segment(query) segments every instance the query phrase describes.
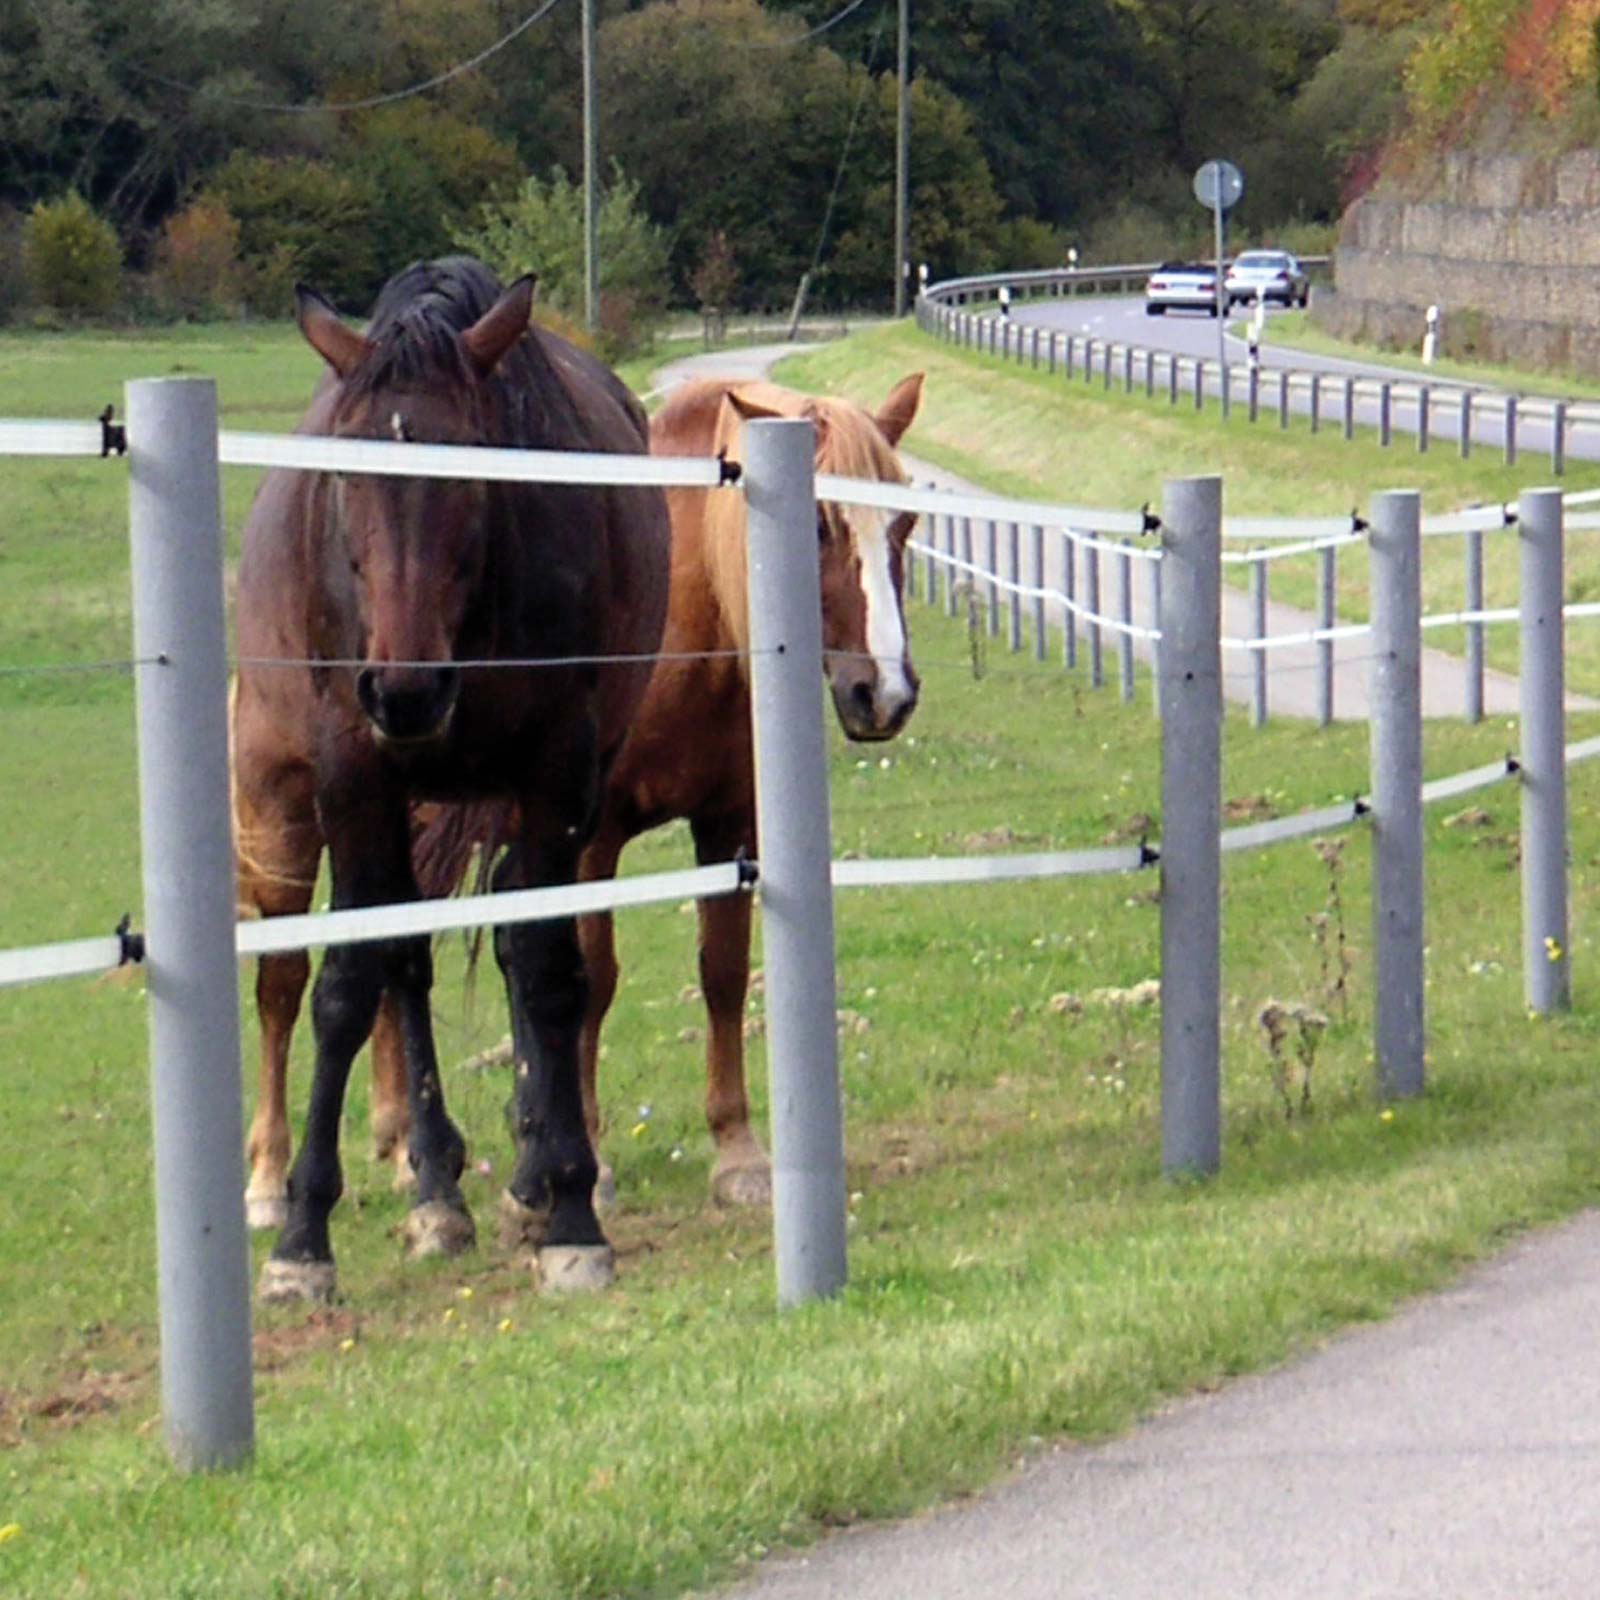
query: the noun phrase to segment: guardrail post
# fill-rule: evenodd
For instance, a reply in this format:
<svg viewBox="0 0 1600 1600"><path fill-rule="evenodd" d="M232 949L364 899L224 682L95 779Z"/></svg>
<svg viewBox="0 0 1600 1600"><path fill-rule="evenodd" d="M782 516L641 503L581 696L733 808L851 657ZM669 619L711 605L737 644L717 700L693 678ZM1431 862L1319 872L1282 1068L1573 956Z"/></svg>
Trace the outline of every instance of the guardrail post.
<svg viewBox="0 0 1600 1600"><path fill-rule="evenodd" d="M1130 630L1133 623L1133 557L1125 547L1118 556L1119 620L1124 625L1118 636L1120 697L1123 703L1131 703L1134 697L1134 641Z"/></svg>
<svg viewBox="0 0 1600 1600"><path fill-rule="evenodd" d="M1287 430L1289 426L1290 412L1289 373L1286 368L1279 372L1278 387L1278 422L1281 430Z"/></svg>
<svg viewBox="0 0 1600 1600"><path fill-rule="evenodd" d="M1336 567L1337 547L1329 545L1319 551L1317 594L1318 629L1332 630L1336 619ZM1330 726L1334 716L1334 640L1325 638L1317 641L1318 671L1318 720L1321 727Z"/></svg>
<svg viewBox="0 0 1600 1600"><path fill-rule="evenodd" d="M945 517L946 547L947 556L945 596L947 616L956 618L959 611L961 586L969 580L955 564L958 552L957 541L957 525L955 516L951 514Z"/></svg>
<svg viewBox="0 0 1600 1600"><path fill-rule="evenodd" d="M1426 453L1429 448L1430 418L1430 387L1425 385L1419 385L1417 397L1417 417L1418 453Z"/></svg>
<svg viewBox="0 0 1600 1600"><path fill-rule="evenodd" d="M1387 449L1392 443L1392 386L1387 380L1379 384L1379 445Z"/></svg>
<svg viewBox="0 0 1600 1600"><path fill-rule="evenodd" d="M1009 572L1011 589L1009 600L1009 647L1014 654L1022 650L1022 620L1020 526L1013 522L1008 525Z"/></svg>
<svg viewBox="0 0 1600 1600"><path fill-rule="evenodd" d="M1163 563L1160 559L1147 563L1150 576L1150 606L1149 613L1154 634L1150 641L1152 709L1158 720L1161 714L1162 649L1159 633L1163 602Z"/></svg>
<svg viewBox="0 0 1600 1600"><path fill-rule="evenodd" d="M1174 354L1168 354L1168 392L1169 404L1174 407L1178 404L1180 383L1180 373L1178 357Z"/></svg>
<svg viewBox="0 0 1600 1600"><path fill-rule="evenodd" d="M1069 333L1066 340L1065 357L1063 368L1063 377L1069 380L1075 377L1076 357L1076 336Z"/></svg>
<svg viewBox="0 0 1600 1600"><path fill-rule="evenodd" d="M1033 602L1033 620L1035 639L1034 651L1035 659L1042 663L1048 658L1047 624L1045 599L1046 577L1044 527L1039 524L1033 524L1031 531L1032 556L1035 594Z"/></svg>
<svg viewBox="0 0 1600 1600"><path fill-rule="evenodd" d="M1067 530L1061 532L1061 546L1064 595L1069 603L1064 608L1063 651L1063 665L1069 669L1076 667L1078 656L1078 618L1074 608L1077 596L1076 574L1077 570L1075 541Z"/></svg>
<svg viewBox="0 0 1600 1600"><path fill-rule="evenodd" d="M998 524L993 518L987 521L986 546L987 598L987 629L989 637L998 638L1000 631L1001 603L999 581Z"/></svg>
<svg viewBox="0 0 1600 1600"><path fill-rule="evenodd" d="M1088 613L1087 624L1089 643L1091 688L1099 689L1104 685L1103 632L1099 619L1101 615L1100 552L1096 545L1090 544L1084 548L1085 582L1085 605Z"/></svg>
<svg viewBox="0 0 1600 1600"><path fill-rule="evenodd" d="M1316 434L1320 427L1321 378L1320 372L1312 372L1309 377L1309 398L1310 432Z"/></svg>
<svg viewBox="0 0 1600 1600"><path fill-rule="evenodd" d="M745 424L744 484L748 507L751 670L770 1098L775 1256L779 1304L788 1306L835 1293L846 1280L846 1189L841 1097L838 1076L829 798L824 723L819 577L815 556L814 433L809 420L763 419Z"/></svg>
<svg viewBox="0 0 1600 1600"><path fill-rule="evenodd" d="M1247 374L1247 393L1248 419L1252 424L1258 421L1259 413L1260 370L1258 366L1251 364Z"/></svg>
<svg viewBox="0 0 1600 1600"><path fill-rule="evenodd" d="M1420 677L1420 494L1410 490L1381 492L1373 497L1369 540L1372 632L1370 767L1372 786L1372 884L1374 1004L1374 1045L1379 1096L1385 1100L1417 1096L1424 1088L1425 1002L1423 878L1422 745Z"/></svg>
<svg viewBox="0 0 1600 1600"><path fill-rule="evenodd" d="M1162 774L1161 905L1161 1114L1163 1170L1169 1175L1216 1172L1220 1164L1220 898L1221 750L1220 567L1222 483L1216 476L1167 481L1162 512L1162 564L1165 569L1159 620L1163 646L1161 685Z"/></svg>
<svg viewBox="0 0 1600 1600"><path fill-rule="evenodd" d="M209 378L139 380L126 385L133 627L137 693L140 812L159 1290L161 1392L167 1450L182 1472L229 1466L250 1456L254 1437L248 1236L245 1221L234 857L231 835L226 635L215 385Z"/></svg>
<svg viewBox="0 0 1600 1600"><path fill-rule="evenodd" d="M1507 466L1515 465L1518 451L1517 426L1518 422L1518 400L1516 395L1507 395L1505 399L1504 412L1504 459Z"/></svg>
<svg viewBox="0 0 1600 1600"><path fill-rule="evenodd" d="M1268 597L1267 560L1258 558L1250 564L1250 580L1253 638L1264 641L1267 636ZM1267 651L1263 648L1252 651L1251 722L1254 727L1263 727L1268 719L1267 689L1268 671Z"/></svg>
<svg viewBox="0 0 1600 1600"><path fill-rule="evenodd" d="M1470 458L1472 439L1472 420L1473 398L1471 390L1463 389L1460 395L1460 421L1459 444L1460 457L1464 460Z"/></svg>
<svg viewBox="0 0 1600 1600"><path fill-rule="evenodd" d="M1343 436L1347 441L1353 439L1355 426L1355 387L1353 378L1346 376L1343 381L1342 404L1342 420Z"/></svg>
<svg viewBox="0 0 1600 1600"><path fill-rule="evenodd" d="M1464 719L1471 724L1481 722L1484 716L1485 626L1482 621L1469 621L1466 625L1466 668L1464 686ZM1466 531L1464 547L1465 573L1465 609L1470 613L1482 612L1484 605L1483 530L1474 528Z"/></svg>
<svg viewBox="0 0 1600 1600"><path fill-rule="evenodd" d="M1148 348L1144 351L1145 357L1144 365L1145 375L1145 394L1147 399L1153 399L1155 391L1155 351Z"/></svg>
<svg viewBox="0 0 1600 1600"><path fill-rule="evenodd" d="M1551 424L1551 461L1553 474L1559 477L1564 474L1567 418L1567 403L1563 400L1557 400L1552 403Z"/></svg>
<svg viewBox="0 0 1600 1600"><path fill-rule="evenodd" d="M1519 541L1521 552L1520 653L1520 719L1521 859L1524 993L1529 1010L1540 1015L1571 1009L1567 870L1568 830L1564 737L1564 535L1562 494L1554 488L1523 491L1519 501Z"/></svg>
<svg viewBox="0 0 1600 1600"><path fill-rule="evenodd" d="M1133 377L1134 353L1132 345L1124 345L1122 356L1123 389L1125 394L1131 394L1133 390Z"/></svg>

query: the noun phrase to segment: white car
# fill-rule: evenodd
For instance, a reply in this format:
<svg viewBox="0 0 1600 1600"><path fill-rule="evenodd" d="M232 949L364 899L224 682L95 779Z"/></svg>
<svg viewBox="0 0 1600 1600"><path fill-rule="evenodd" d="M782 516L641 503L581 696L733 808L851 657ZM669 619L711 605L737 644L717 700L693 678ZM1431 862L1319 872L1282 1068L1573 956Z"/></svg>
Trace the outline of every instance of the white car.
<svg viewBox="0 0 1600 1600"><path fill-rule="evenodd" d="M1217 313L1216 273L1213 266L1171 261L1160 265L1148 278L1145 289L1145 309L1149 316L1163 315L1168 309L1203 310L1214 317Z"/></svg>
<svg viewBox="0 0 1600 1600"><path fill-rule="evenodd" d="M1271 250L1243 251L1228 267L1223 282L1230 310L1235 304L1253 302L1259 297L1262 301L1305 307L1309 300L1309 281L1307 273L1297 258L1288 252Z"/></svg>

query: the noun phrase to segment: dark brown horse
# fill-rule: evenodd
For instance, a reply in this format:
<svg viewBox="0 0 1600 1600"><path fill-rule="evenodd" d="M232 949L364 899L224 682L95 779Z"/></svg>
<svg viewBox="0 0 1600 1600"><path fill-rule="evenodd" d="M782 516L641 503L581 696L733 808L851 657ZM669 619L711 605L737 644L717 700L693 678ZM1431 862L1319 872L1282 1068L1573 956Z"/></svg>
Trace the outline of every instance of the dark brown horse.
<svg viewBox="0 0 1600 1600"><path fill-rule="evenodd" d="M671 597L660 662L606 784L600 820L579 864L583 880L613 877L624 845L639 834L673 819L687 818L701 864L757 853L748 660L745 498L727 490L671 489L672 557ZM918 682L911 663L902 608L903 552L916 518L824 501L817 517L826 673L838 720L852 740L885 740L901 731L916 705ZM897 385L876 417L846 401L808 397L767 383L695 382L678 389L650 425L654 454L740 459L740 433L745 420L766 416L809 417L816 427L816 466L827 473L887 482L905 481L894 447L916 416L923 376L917 373ZM742 1024L749 977L750 901L736 895L699 902L699 970L708 1017L707 1114L716 1149L711 1189L722 1203L757 1204L771 1200L770 1167L749 1122ZM616 989L618 970L610 915L578 919L589 985L581 1048L585 1114L598 1149L596 1077L600 1030ZM418 837L418 859L426 893L448 893L463 877L472 845L503 824L484 812L455 809L431 818ZM393 1090L399 1037L386 1004L374 1041L374 1117L396 1121L405 1112Z"/></svg>
<svg viewBox="0 0 1600 1600"><path fill-rule="evenodd" d="M603 785L650 676L646 657L659 646L667 601L668 523L660 491L279 471L265 478L245 530L237 600L240 666L234 709L236 815L242 896L267 915L303 911L325 846L337 909L415 899L409 816L417 801L509 803L517 825L493 873L497 889L571 882L598 818ZM297 291L298 324L330 369L299 431L350 438L641 454L648 442L642 410L611 373L566 343L530 325L531 277L504 291L480 263L458 258L410 267L385 286L365 334L352 330L315 293ZM326 1297L335 1283L327 1220L342 1190L337 1131L349 1069L386 994L404 1061L405 1113L417 1196L405 1230L414 1253L454 1253L475 1235L459 1186L464 1142L445 1111L430 1022L431 955L426 937L330 947L313 990L316 1062L303 1145L288 1178L284 1225L261 1282L265 1298ZM515 1058L515 1164L507 1204L551 1285L578 1287L609 1280L610 1253L592 1206L596 1166L583 1115L578 1047L587 996L575 925L571 919L499 928L494 941L510 999ZM263 957L258 974L265 1093L252 1132L252 1201L258 1223L289 1147L281 1097L288 1041L309 967L301 955Z"/></svg>

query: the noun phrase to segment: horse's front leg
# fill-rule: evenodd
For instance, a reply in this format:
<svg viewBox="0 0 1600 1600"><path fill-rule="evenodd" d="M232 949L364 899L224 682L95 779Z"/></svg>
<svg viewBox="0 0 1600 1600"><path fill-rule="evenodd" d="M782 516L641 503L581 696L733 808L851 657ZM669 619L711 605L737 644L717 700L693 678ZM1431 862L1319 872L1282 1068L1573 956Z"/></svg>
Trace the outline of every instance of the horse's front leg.
<svg viewBox="0 0 1600 1600"><path fill-rule="evenodd" d="M570 917L497 928L494 948L506 980L511 1013L514 1060L513 1126L518 1156L503 1206L507 1242L534 1250L543 1288L556 1291L598 1289L610 1283L614 1274L613 1255L593 1209L597 1166L585 1121L579 1062L579 1036L586 1010L587 982L574 919ZM525 843L510 851L497 876L497 890L573 881L577 850L575 841L564 838L533 851Z"/></svg>

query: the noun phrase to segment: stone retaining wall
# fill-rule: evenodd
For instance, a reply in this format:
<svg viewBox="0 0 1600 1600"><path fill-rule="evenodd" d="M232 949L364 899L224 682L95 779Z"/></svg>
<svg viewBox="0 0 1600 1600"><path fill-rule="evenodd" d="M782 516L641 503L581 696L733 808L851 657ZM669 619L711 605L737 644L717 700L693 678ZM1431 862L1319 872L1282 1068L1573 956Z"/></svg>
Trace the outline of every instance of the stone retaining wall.
<svg viewBox="0 0 1600 1600"><path fill-rule="evenodd" d="M1446 157L1422 199L1388 186L1356 202L1344 215L1335 262L1336 293L1314 304L1314 319L1333 333L1397 346L1420 347L1428 305L1439 305L1441 353L1600 375L1600 150L1581 150L1555 160L1459 153Z"/></svg>

